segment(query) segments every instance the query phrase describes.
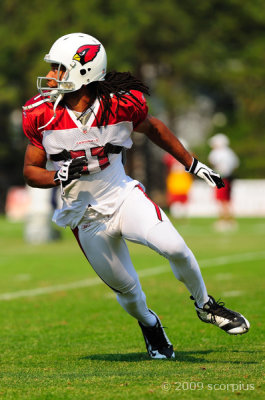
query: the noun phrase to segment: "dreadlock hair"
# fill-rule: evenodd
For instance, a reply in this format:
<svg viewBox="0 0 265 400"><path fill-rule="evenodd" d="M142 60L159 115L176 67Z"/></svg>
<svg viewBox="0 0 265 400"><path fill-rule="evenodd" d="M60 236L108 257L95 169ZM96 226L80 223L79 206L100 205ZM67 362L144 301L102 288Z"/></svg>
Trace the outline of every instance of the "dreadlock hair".
<svg viewBox="0 0 265 400"><path fill-rule="evenodd" d="M137 90L145 94L149 95L149 88L143 83L129 72L120 72L112 71L107 73L104 81L99 81L93 82L88 85L88 89L93 101L97 98L101 101L102 112L100 120L97 121L97 126L100 127L104 123L108 124L110 116L114 114L111 109L112 100L112 96L115 95L118 101L118 107L121 100L125 102L129 101L136 105L136 107L141 108L141 103L131 92L129 97L129 90Z"/></svg>

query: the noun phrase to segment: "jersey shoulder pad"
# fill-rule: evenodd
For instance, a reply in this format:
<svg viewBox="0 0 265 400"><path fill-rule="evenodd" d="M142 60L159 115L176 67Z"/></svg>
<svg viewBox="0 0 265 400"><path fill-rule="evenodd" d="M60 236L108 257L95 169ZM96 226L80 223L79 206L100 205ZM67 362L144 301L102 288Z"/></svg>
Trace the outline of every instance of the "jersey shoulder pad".
<svg viewBox="0 0 265 400"><path fill-rule="evenodd" d="M129 92L125 94L122 100L120 101L119 106L121 106L119 111L117 112L122 112L127 115L127 116L132 121L134 130L147 116L148 112L148 106L145 99L144 94L140 91L134 90L130 90Z"/></svg>
<svg viewBox="0 0 265 400"><path fill-rule="evenodd" d="M137 98L139 102L143 105L147 102L146 101L144 94L140 91L136 90L131 90L130 92L132 96L133 98L133 96Z"/></svg>

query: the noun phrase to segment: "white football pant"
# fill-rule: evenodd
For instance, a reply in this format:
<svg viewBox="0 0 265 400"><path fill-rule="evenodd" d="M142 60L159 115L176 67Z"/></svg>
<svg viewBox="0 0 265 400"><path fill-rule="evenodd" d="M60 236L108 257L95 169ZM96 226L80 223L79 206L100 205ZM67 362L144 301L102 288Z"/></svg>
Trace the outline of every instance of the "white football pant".
<svg viewBox="0 0 265 400"><path fill-rule="evenodd" d="M154 203L149 199L140 186L136 186L116 212L111 216L104 216L95 212L95 219L91 221L85 215L74 232L79 244L92 267L101 279L112 289L117 293L117 299L120 305L132 316L147 326L153 326L156 322L154 315L149 312L146 302L146 298L131 260L125 239L148 246L168 259L173 272L176 278L185 284L190 293L200 308L208 299L208 294L197 262L193 254L177 231L173 226L164 212Z"/></svg>

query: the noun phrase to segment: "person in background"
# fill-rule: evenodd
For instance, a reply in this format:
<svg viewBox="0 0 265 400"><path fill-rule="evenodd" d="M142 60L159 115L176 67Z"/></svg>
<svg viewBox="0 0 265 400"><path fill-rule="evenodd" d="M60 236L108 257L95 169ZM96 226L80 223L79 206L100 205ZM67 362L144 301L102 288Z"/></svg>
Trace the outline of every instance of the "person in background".
<svg viewBox="0 0 265 400"><path fill-rule="evenodd" d="M164 163L167 168L167 173L166 186L167 192L166 194L167 204L169 208L170 215L175 218L183 218L187 217L187 206L189 198L189 194L193 181L192 175L187 173L184 166L179 162L170 153L166 153L163 159ZM188 147L186 143L183 139L179 139L186 149Z"/></svg>
<svg viewBox="0 0 265 400"><path fill-rule="evenodd" d="M208 159L212 167L222 175L225 186L215 191L215 197L219 207L219 216L215 226L217 230L222 231L232 230L236 228L237 225L233 214L231 197L233 178L234 171L239 165L239 159L233 150L229 146L229 139L224 133L219 133L209 138L209 144L212 149L209 154Z"/></svg>

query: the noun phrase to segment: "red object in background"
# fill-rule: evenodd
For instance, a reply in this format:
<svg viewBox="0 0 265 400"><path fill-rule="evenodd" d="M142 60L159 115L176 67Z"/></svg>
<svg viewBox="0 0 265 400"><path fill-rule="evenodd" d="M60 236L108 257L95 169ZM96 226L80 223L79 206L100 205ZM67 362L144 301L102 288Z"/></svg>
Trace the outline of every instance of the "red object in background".
<svg viewBox="0 0 265 400"><path fill-rule="evenodd" d="M167 193L167 201L168 205L170 205L176 202L185 204L186 203L188 202L188 194L175 194Z"/></svg>
<svg viewBox="0 0 265 400"><path fill-rule="evenodd" d="M189 192L191 188L193 181L192 176L185 171L185 167L172 156L167 152L164 157L164 162L167 167L168 172L166 181L167 189L166 197L167 199L167 204L170 206L175 203L179 203L184 204L188 202L189 196Z"/></svg>
<svg viewBox="0 0 265 400"><path fill-rule="evenodd" d="M225 201L229 202L231 199L231 180L224 178L223 180L225 184L225 187L223 187L220 189L215 188L215 196L218 201Z"/></svg>

